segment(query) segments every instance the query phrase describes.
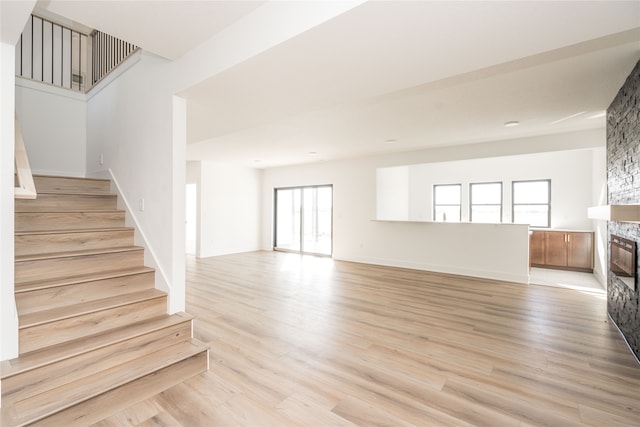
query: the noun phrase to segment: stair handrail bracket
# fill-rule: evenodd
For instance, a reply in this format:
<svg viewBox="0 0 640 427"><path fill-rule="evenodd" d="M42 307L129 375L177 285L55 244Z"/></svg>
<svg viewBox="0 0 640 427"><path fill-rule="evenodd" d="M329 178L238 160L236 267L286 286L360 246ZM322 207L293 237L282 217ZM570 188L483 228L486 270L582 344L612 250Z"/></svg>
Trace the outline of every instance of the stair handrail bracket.
<svg viewBox="0 0 640 427"><path fill-rule="evenodd" d="M15 119L15 171L17 184L14 190L14 197L20 199L37 199L37 194L30 165L21 130L17 117Z"/></svg>

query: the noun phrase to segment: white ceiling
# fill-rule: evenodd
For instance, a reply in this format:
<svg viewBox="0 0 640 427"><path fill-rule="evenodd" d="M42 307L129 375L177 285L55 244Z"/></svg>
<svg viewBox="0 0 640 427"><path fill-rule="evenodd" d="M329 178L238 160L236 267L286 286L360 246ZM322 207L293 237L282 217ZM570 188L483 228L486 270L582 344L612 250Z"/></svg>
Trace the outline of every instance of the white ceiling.
<svg viewBox="0 0 640 427"><path fill-rule="evenodd" d="M509 2L369 1L181 92L188 100L188 158L236 163L259 168L450 145L464 144L594 128L605 126L602 114L640 56L640 1L567 2L557 1ZM53 0L39 4L49 11L125 39L161 56L175 59L258 8L265 2L212 1L74 2ZM521 125L507 129L502 124L515 119Z"/></svg>
<svg viewBox="0 0 640 427"><path fill-rule="evenodd" d="M39 0L35 10L50 12L88 27L120 38L165 58L175 60L207 39L218 33L265 2L265 0L255 1L244 0L240 1L221 1L183 0L179 1L149 0L136 1L132 0Z"/></svg>

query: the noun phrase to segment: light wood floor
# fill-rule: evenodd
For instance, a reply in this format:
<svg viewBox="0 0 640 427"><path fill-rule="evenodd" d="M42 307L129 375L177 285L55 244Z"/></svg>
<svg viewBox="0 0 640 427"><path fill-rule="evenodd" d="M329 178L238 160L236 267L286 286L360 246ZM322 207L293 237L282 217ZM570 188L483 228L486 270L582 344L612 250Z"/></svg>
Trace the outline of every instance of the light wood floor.
<svg viewBox="0 0 640 427"><path fill-rule="evenodd" d="M508 426L628 426L640 426L640 368L606 315L606 296L546 286L509 284L344 262L273 252L259 252L187 261L187 312L196 316L194 336L211 345L210 371L104 420L97 426L279 426L288 425L327 426L331 425Z"/></svg>

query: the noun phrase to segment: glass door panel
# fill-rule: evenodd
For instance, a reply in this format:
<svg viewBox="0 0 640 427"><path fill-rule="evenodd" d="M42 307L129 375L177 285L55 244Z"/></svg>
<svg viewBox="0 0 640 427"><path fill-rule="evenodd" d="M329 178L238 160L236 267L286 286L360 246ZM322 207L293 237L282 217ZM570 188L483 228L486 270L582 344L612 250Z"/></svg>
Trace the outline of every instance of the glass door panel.
<svg viewBox="0 0 640 427"><path fill-rule="evenodd" d="M303 251L309 253L331 255L332 250L332 191L331 187L326 186L322 187L310 187L304 188L303 195L304 198L303 203L304 208L303 219Z"/></svg>
<svg viewBox="0 0 640 427"><path fill-rule="evenodd" d="M274 248L277 249L312 254L331 255L332 251L332 186L314 186L312 187L304 187L280 189L275 189L275 237Z"/></svg>
<svg viewBox="0 0 640 427"><path fill-rule="evenodd" d="M300 227L301 225L301 189L296 188L290 189L278 189L276 192L276 248L295 251L301 251Z"/></svg>

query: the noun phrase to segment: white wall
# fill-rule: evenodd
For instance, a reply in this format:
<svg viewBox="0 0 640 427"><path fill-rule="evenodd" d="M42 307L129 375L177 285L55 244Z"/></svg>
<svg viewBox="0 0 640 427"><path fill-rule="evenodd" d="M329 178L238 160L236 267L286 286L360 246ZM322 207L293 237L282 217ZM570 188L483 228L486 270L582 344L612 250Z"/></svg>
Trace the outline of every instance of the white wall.
<svg viewBox="0 0 640 427"><path fill-rule="evenodd" d="M122 200L128 204L141 233L146 239L145 252L145 263L158 269L156 276L156 287L169 291L169 312L184 310L184 235L186 154L186 105L173 97L171 89L172 69L169 62L154 55L143 53L139 61L116 79L91 92L87 107L87 174L99 176L110 170L122 191ZM105 164L98 163L102 154ZM139 209L143 202L144 210Z"/></svg>
<svg viewBox="0 0 640 427"><path fill-rule="evenodd" d="M33 173L84 177L86 172L86 154L87 122L86 95L16 77L16 112L20 121L26 148Z"/></svg>
<svg viewBox="0 0 640 427"><path fill-rule="evenodd" d="M379 168L376 172L376 180L377 184L376 189L376 218L384 220L410 220L410 207L409 192L410 188L409 173L409 167L404 166L399 167Z"/></svg>
<svg viewBox="0 0 640 427"><path fill-rule="evenodd" d="M13 247L14 235L14 202L13 193L15 188L13 173L15 169L14 161L15 145L14 123L15 109L15 45L29 16L35 5L35 1L10 2L0 1L0 360L10 359L18 355L18 316L15 304L14 293L14 252Z"/></svg>
<svg viewBox="0 0 640 427"><path fill-rule="evenodd" d="M562 228L591 229L592 225L587 216L587 208L593 204L592 186L593 176L593 149L559 151L554 152L422 164L407 166L409 178L405 188L396 188L400 183L394 178L394 184L380 181L388 177L388 171L396 171L403 168L394 167L378 169L378 194L384 198L377 201L379 205L395 205L399 194L409 191L409 207L408 220L427 221L433 220L433 210L432 189L435 184L462 184L462 221L469 221L469 183L503 182L503 222L511 222L511 182L518 180L551 179L551 197L552 201L551 228ZM387 217L381 219L404 219L400 217Z"/></svg>
<svg viewBox="0 0 640 427"><path fill-rule="evenodd" d="M15 72L13 61L15 49L13 45L2 42L0 46L0 119L2 124L0 128L0 181L1 190L0 201L0 308L1 312L0 321L0 359L4 360L16 357L18 352L18 321L14 295L14 169L14 107L13 103L14 95L13 77Z"/></svg>
<svg viewBox="0 0 640 427"><path fill-rule="evenodd" d="M210 162L198 162L200 175L199 184L199 214L198 229L199 233L196 253L197 257L207 257L235 253L254 251L260 249L261 187L262 172L258 170Z"/></svg>
<svg viewBox="0 0 640 427"><path fill-rule="evenodd" d="M593 150L593 158L592 163L593 167L592 178L592 206L602 206L608 204L607 183L607 179L606 148ZM607 262L608 244L607 221L599 220L592 220L592 226L595 233L594 273L602 285L606 288L608 267Z"/></svg>
<svg viewBox="0 0 640 427"><path fill-rule="evenodd" d="M18 356L18 321L14 295L14 149L15 83L15 45L26 22L35 4L35 1L9 2L0 2L0 142L0 210L0 360L6 360Z"/></svg>
<svg viewBox="0 0 640 427"><path fill-rule="evenodd" d="M586 171L580 163L575 175L569 167L567 185L554 190L555 197L568 199L570 204L578 201L581 206L577 211L570 207L560 209L557 220L557 227L590 228L590 223L586 218L586 208L591 202L592 170L590 150L567 153L562 151L603 146L605 141L602 129L562 135L554 135L457 147L321 163L265 170L263 176L263 201L262 244L264 249L271 249L273 240L273 188L280 187L325 184L333 184L334 198L334 257L338 259L418 268L522 282L528 282L528 227L508 224L495 225L373 221L376 216L376 174L378 168L399 166L431 161L439 162L529 153L535 158L545 159L547 154L538 158L538 151L554 151L560 160L576 155L588 164ZM465 173L463 169L451 169L453 175ZM576 197L568 192L578 192ZM586 192L575 188L586 188Z"/></svg>

